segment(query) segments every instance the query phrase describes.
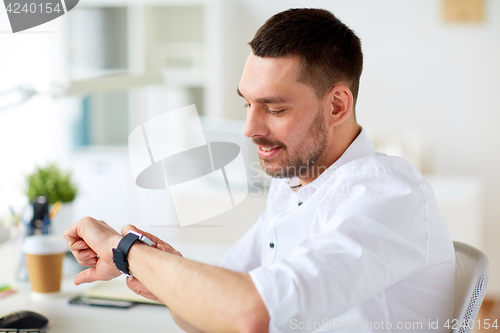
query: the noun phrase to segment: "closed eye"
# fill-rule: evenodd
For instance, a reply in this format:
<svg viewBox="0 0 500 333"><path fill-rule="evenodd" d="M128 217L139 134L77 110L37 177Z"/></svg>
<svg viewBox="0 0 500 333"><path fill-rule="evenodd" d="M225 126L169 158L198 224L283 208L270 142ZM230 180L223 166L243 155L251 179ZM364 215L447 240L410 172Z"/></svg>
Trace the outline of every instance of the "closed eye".
<svg viewBox="0 0 500 333"><path fill-rule="evenodd" d="M278 110L272 110L268 109L266 110L269 114L276 115L277 115L285 111L286 111L286 109Z"/></svg>
<svg viewBox="0 0 500 333"><path fill-rule="evenodd" d="M266 112L268 112L268 113L273 115L277 115L287 110L288 109L275 110L271 110L268 108L266 108ZM248 108L252 105L249 103L245 103L244 106L244 108Z"/></svg>

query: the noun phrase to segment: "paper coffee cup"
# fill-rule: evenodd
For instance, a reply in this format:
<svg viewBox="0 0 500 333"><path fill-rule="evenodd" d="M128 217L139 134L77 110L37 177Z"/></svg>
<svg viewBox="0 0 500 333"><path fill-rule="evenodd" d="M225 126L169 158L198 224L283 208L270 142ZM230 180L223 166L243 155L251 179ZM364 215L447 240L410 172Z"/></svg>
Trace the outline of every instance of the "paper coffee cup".
<svg viewBox="0 0 500 333"><path fill-rule="evenodd" d="M26 238L23 246L23 250L26 255L29 280L31 285L32 291L40 293L52 293L60 291L63 259L67 248L63 239L52 235L35 235Z"/></svg>

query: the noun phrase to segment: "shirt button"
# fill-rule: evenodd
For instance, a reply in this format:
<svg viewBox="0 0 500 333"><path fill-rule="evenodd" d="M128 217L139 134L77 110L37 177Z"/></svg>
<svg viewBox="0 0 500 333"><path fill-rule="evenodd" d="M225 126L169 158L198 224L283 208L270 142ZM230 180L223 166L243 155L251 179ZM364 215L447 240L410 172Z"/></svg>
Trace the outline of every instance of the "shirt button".
<svg viewBox="0 0 500 333"><path fill-rule="evenodd" d="M271 249L273 249L275 245L274 244L272 241L269 245Z"/></svg>
<svg viewBox="0 0 500 333"><path fill-rule="evenodd" d="M304 203L301 201L300 201L298 202L298 206L300 206Z"/></svg>

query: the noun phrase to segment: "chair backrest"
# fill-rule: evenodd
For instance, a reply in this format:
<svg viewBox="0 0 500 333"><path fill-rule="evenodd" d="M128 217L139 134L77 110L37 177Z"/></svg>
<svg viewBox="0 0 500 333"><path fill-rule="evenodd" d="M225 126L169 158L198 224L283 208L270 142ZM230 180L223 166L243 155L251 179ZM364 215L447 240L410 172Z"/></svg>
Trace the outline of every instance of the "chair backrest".
<svg viewBox="0 0 500 333"><path fill-rule="evenodd" d="M454 319L459 321L450 323L450 327L456 324L451 333L469 333L473 327L477 314L485 295L488 281L489 267L489 261L486 255L481 251L469 245L459 242L454 241L456 261L455 276L455 292Z"/></svg>

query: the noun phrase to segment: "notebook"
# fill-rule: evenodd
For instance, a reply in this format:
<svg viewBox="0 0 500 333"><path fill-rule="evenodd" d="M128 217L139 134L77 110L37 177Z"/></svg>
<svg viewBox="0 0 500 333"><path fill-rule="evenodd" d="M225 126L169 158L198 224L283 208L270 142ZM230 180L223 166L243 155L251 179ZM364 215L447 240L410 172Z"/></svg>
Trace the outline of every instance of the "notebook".
<svg viewBox="0 0 500 333"><path fill-rule="evenodd" d="M83 294L88 297L104 299L117 300L129 301L137 303L143 303L159 305L163 305L162 303L156 302L145 298L136 294L128 288L124 279L119 278L110 281L106 281L97 283L93 286L85 291Z"/></svg>

